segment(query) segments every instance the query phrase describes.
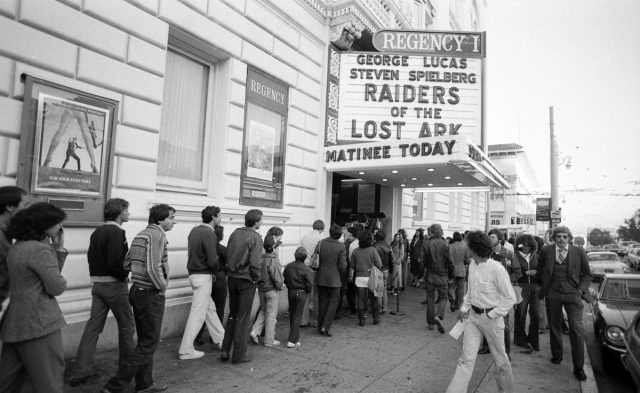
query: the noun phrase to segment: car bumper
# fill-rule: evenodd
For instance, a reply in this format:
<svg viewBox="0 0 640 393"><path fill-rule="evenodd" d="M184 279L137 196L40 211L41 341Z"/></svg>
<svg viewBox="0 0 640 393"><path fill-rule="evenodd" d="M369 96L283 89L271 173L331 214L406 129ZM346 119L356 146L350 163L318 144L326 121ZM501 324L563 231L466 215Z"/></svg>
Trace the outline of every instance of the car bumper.
<svg viewBox="0 0 640 393"><path fill-rule="evenodd" d="M613 355L622 355L627 354L627 351L625 347L620 347L614 346L611 344L605 341L601 340L600 344L602 349L608 352Z"/></svg>
<svg viewBox="0 0 640 393"><path fill-rule="evenodd" d="M631 356L627 353L621 355L621 361L624 367L631 375L636 387L640 387L640 364Z"/></svg>

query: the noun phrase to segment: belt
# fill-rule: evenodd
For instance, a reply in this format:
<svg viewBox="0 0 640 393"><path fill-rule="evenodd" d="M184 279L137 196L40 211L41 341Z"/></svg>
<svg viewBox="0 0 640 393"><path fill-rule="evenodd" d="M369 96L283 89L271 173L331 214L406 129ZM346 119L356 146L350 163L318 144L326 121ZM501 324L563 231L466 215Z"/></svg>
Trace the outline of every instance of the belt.
<svg viewBox="0 0 640 393"><path fill-rule="evenodd" d="M471 307L473 311L477 313L478 314L486 314L490 312L490 311L494 309L494 307L488 308L482 308L472 305Z"/></svg>
<svg viewBox="0 0 640 393"><path fill-rule="evenodd" d="M134 285L133 284L132 289L135 290L154 293L156 294L160 294L161 293L160 290L159 290L155 288L147 288Z"/></svg>

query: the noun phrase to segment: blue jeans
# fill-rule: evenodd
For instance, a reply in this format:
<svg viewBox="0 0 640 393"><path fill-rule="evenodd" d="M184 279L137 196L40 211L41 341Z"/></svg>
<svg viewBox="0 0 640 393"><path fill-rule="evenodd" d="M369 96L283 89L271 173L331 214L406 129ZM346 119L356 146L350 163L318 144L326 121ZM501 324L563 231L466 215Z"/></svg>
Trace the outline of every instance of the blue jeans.
<svg viewBox="0 0 640 393"><path fill-rule="evenodd" d="M112 392L122 392L134 376L136 383L135 390L144 390L153 384L152 372L153 368L153 357L159 343L165 304L165 296L155 290L146 290L133 285L129 294L129 300L132 305L138 339L137 345L123 366L119 368L117 374L107 382L105 388Z"/></svg>
<svg viewBox="0 0 640 393"><path fill-rule="evenodd" d="M92 301L90 317L85 326L84 331L78 348L73 376L79 378L91 373L94 360L95 351L99 335L103 331L109 310L111 310L117 322L118 328L119 352L119 365L123 365L128 355L135 348L134 333L135 327L133 314L128 297L128 287L126 282L98 282L93 284L92 291Z"/></svg>
<svg viewBox="0 0 640 393"><path fill-rule="evenodd" d="M249 319L253 303L256 287L252 282L247 280L233 277L228 277L229 303L229 312L221 352L230 352L233 344L233 349L232 362L237 362L245 359L247 350L247 342L251 325Z"/></svg>
<svg viewBox="0 0 640 393"><path fill-rule="evenodd" d="M540 310L540 301L537 296L540 289L539 285L535 284L521 284L522 290L522 301L516 307L516 311L514 317L514 341L517 345L530 344L534 349L539 350L539 332L540 320L539 316ZM528 332L525 330L527 314L529 315L530 321Z"/></svg>
<svg viewBox="0 0 640 393"><path fill-rule="evenodd" d="M299 342L300 335L299 333L302 314L307 298L307 293L301 289L295 290L289 290L288 293L289 309L290 327L290 331L288 339L288 342L295 343Z"/></svg>
<svg viewBox="0 0 640 393"><path fill-rule="evenodd" d="M446 276L428 275L425 284L427 299L427 307L426 318L429 325L435 325L435 317L438 316L442 319L444 318L445 308L447 302L448 280ZM437 291L437 302L435 301L436 293Z"/></svg>

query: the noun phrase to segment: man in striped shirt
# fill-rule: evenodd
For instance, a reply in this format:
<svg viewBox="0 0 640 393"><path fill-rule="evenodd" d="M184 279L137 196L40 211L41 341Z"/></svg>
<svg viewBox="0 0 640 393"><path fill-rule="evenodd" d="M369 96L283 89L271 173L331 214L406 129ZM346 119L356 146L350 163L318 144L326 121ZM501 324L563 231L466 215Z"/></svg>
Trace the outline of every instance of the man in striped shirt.
<svg viewBox="0 0 640 393"><path fill-rule="evenodd" d="M165 204L161 204L151 207L147 227L139 233L133 240L126 258L125 265L129 265L132 273L131 280L133 284L130 290L129 298L132 305L138 339L137 345L124 365L120 366L116 375L106 384L100 393L111 393L122 392L127 386L131 379L135 377L136 383L135 391L139 393L144 392L157 392L167 390L167 385L154 383L152 378L153 356L159 342L165 303L165 293L169 280L169 267L168 263L166 231L171 230L175 223L175 208Z"/></svg>

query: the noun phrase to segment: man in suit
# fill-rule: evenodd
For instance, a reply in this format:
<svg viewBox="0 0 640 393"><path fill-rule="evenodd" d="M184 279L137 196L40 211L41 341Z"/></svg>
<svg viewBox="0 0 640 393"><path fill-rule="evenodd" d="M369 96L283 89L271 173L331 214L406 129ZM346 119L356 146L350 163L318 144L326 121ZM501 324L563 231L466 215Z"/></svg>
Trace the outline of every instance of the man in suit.
<svg viewBox="0 0 640 393"><path fill-rule="evenodd" d="M552 363L559 364L562 360L562 324L563 320L562 307L566 310L569 323L569 334L572 351L572 358L575 377L581 381L587 380L583 370L584 358L584 333L582 324L583 304L582 298L590 304L592 300L588 290L592 278L586 252L582 249L569 244L572 239L571 230L565 226L557 226L552 233L552 238L556 244L543 247L540 253L537 277L542 286L538 296L541 300L546 297L546 308L550 331Z"/></svg>

